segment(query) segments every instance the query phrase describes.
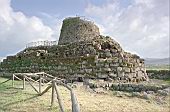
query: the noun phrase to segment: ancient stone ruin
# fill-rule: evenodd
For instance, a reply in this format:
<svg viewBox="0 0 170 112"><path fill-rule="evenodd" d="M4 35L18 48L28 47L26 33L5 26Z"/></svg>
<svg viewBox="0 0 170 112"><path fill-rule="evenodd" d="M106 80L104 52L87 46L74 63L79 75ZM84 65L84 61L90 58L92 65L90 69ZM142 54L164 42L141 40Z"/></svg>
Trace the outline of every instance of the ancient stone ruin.
<svg viewBox="0 0 170 112"><path fill-rule="evenodd" d="M81 81L85 78L97 79L112 80L130 82L135 82L144 81L148 80L148 76L147 76L144 63L144 59L142 59L138 56L124 51L118 42L117 42L110 37L106 36L100 35L99 28L93 22L85 20L79 17L73 17L64 19L61 31L59 40L57 45L56 41L52 42L48 41L37 42L28 44L26 48L22 51L13 56L9 56L5 59L3 61L0 66L1 71L10 73L35 72L41 72L43 71L59 77L61 78L65 78L69 80L76 80Z"/></svg>

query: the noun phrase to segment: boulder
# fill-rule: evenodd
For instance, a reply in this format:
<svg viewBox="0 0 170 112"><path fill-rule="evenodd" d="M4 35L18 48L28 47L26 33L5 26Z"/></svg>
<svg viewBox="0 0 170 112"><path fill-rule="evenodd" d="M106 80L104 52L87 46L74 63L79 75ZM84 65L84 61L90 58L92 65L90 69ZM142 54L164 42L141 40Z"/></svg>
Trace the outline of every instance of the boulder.
<svg viewBox="0 0 170 112"><path fill-rule="evenodd" d="M169 94L169 92L165 90L159 90L156 92L160 95L164 96L168 96Z"/></svg>

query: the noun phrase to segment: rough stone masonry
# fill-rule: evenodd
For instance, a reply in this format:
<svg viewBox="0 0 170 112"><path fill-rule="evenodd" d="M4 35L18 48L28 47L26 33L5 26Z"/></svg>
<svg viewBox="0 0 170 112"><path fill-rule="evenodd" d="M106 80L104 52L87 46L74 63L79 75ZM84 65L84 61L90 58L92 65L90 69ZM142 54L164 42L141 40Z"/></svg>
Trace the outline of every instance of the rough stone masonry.
<svg viewBox="0 0 170 112"><path fill-rule="evenodd" d="M124 51L118 42L117 42L110 37L106 36L100 35L99 28L93 22L83 19L79 17L71 17L63 20L63 23L58 44L59 45L52 44L53 42L48 41L44 41L44 44L37 42L36 45L30 45L22 51L13 56L9 56L5 59L3 61L0 66L2 72L12 73L23 72L41 72L43 71L59 77L64 78L71 80L82 80L85 78L99 79L110 80L115 80L129 82L134 82L145 81L149 79L146 73L144 62L144 59L142 59L138 56Z"/></svg>

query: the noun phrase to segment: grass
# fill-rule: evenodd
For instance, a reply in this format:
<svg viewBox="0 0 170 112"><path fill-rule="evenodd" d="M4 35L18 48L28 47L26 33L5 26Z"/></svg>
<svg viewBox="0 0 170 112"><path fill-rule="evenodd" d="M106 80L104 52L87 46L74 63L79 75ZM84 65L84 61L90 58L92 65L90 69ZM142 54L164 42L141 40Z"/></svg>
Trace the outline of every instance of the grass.
<svg viewBox="0 0 170 112"><path fill-rule="evenodd" d="M110 91L104 94L99 94L95 93L88 89L84 89L86 88L81 86L80 87L74 88L74 90L81 108L81 112L169 112L168 104L158 104L154 102L148 102L148 100L142 99L135 97L117 97ZM26 90L19 89L15 88L11 88L11 81L10 81L3 84L0 84L0 112L59 112L59 110L57 100L55 101L55 105L52 109L50 106L51 90L50 90L45 94L42 96L37 96L36 92L27 84L26 85ZM62 99L66 112L71 112L71 107L70 96L69 92L66 88L59 86L59 89ZM17 88L18 87L21 88L22 86L21 87L22 82L18 81L15 82ZM0 83L6 80L5 78L0 78Z"/></svg>
<svg viewBox="0 0 170 112"><path fill-rule="evenodd" d="M170 78L168 79L163 80L169 84L170 84Z"/></svg>
<svg viewBox="0 0 170 112"><path fill-rule="evenodd" d="M161 76L161 74L168 75L169 77L170 73L169 75L170 71L170 65L151 65L149 66L150 65L146 66L146 69L147 73L154 73L154 75L160 74ZM165 82L170 84L170 77L166 78L168 79L162 79L164 82L165 80Z"/></svg>
<svg viewBox="0 0 170 112"><path fill-rule="evenodd" d="M146 69L149 70L170 70L170 65L146 65Z"/></svg>
<svg viewBox="0 0 170 112"><path fill-rule="evenodd" d="M22 87L22 81L15 81L15 87L18 87L16 88L12 88L12 81L8 81L8 82L1 84L0 85L0 112L16 112L20 111L25 112L31 112L29 111L36 112L49 112L47 111L57 112L58 107L50 108L50 101L42 100L41 96L37 96L36 92L30 87L29 86L25 86L28 88L25 90L23 90ZM4 81L8 79L2 78L0 76L0 83L4 82Z"/></svg>

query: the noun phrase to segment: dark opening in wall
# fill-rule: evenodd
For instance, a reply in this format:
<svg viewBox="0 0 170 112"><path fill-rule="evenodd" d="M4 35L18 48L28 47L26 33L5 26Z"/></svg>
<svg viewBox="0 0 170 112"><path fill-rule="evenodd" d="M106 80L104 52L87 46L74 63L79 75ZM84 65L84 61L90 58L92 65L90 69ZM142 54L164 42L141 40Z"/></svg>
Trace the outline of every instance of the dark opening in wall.
<svg viewBox="0 0 170 112"><path fill-rule="evenodd" d="M103 50L107 49L111 49L113 47L107 42L105 42L105 43L101 45L101 49L105 49Z"/></svg>
<svg viewBox="0 0 170 112"><path fill-rule="evenodd" d="M44 53L40 53L40 56L44 56Z"/></svg>
<svg viewBox="0 0 170 112"><path fill-rule="evenodd" d="M114 45L113 49L117 50L117 49Z"/></svg>
<svg viewBox="0 0 170 112"><path fill-rule="evenodd" d="M79 82L83 82L83 77L78 77L77 80Z"/></svg>
<svg viewBox="0 0 170 112"><path fill-rule="evenodd" d="M41 59L45 59L44 55L42 58L41 56Z"/></svg>
<svg viewBox="0 0 170 112"><path fill-rule="evenodd" d="M44 53L40 53L40 55L41 59L45 59Z"/></svg>
<svg viewBox="0 0 170 112"><path fill-rule="evenodd" d="M88 31L92 32L94 30L90 29Z"/></svg>
<svg viewBox="0 0 170 112"><path fill-rule="evenodd" d="M140 63L143 63L142 59L141 61L140 59Z"/></svg>
<svg viewBox="0 0 170 112"><path fill-rule="evenodd" d="M67 53L66 51L65 56L68 57L69 55L68 51Z"/></svg>

